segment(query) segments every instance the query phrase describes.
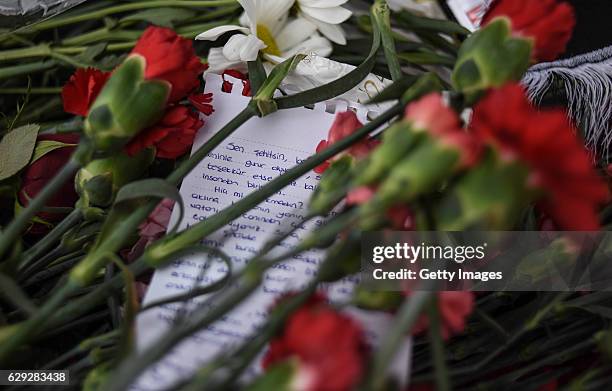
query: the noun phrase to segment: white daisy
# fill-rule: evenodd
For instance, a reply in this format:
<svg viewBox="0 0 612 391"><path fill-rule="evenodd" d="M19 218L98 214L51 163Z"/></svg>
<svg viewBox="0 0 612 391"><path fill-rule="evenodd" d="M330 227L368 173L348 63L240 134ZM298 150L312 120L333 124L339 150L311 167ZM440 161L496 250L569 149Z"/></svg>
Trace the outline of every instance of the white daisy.
<svg viewBox="0 0 612 391"><path fill-rule="evenodd" d="M340 24L350 18L352 12L340 6L348 2L348 0L297 0L298 14L302 17L316 25L317 29L326 37L335 43L343 45L346 44L346 38L343 30Z"/></svg>
<svg viewBox="0 0 612 391"><path fill-rule="evenodd" d="M245 62L256 60L260 50L275 55L280 55L281 53L275 40L274 36L280 32L285 24L288 17L288 13L295 0L237 0L245 11L240 22L245 26L233 25L224 25L209 30L198 35L195 39L214 41L227 32L235 31L240 32L231 37L223 48L215 48L210 50L208 59L210 66L209 71L214 72L222 71L229 68L243 67Z"/></svg>
<svg viewBox="0 0 612 391"><path fill-rule="evenodd" d="M232 31L239 32L230 38L223 48L212 48L208 55L209 68L208 72L220 73L229 68L246 71L246 62L256 60L261 50L267 59L273 62L281 62L285 59L297 53L315 53L322 56L328 56L332 50L331 42L317 34L317 25L303 18L288 18L289 12L295 0L239 0L245 11L239 21L242 26L228 25L217 27L200 34L195 38L202 40L215 40L225 33Z"/></svg>

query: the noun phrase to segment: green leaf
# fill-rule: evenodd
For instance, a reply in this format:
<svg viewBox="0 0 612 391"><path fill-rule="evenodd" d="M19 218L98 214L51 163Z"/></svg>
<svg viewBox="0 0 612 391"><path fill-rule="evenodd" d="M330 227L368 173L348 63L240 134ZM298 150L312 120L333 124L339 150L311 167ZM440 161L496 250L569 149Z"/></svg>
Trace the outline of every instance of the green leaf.
<svg viewBox="0 0 612 391"><path fill-rule="evenodd" d="M401 66L398 59L390 22L390 10L385 0L377 0L375 4L372 8L373 21L376 23L381 33L381 36L383 48L388 67L393 81L399 80L402 76Z"/></svg>
<svg viewBox="0 0 612 391"><path fill-rule="evenodd" d="M169 8L161 8L149 9L132 14L122 19L121 22L136 21L145 21L159 26L173 28L175 23L181 21L194 17L196 15L194 11L183 8Z"/></svg>
<svg viewBox="0 0 612 391"><path fill-rule="evenodd" d="M179 217L175 226L167 232L170 234L175 232L184 215L184 204L181 196L176 186L162 179L156 178L151 178L133 182L121 188L117 195L115 202L116 205L132 200L146 198L154 198L161 199L168 198L173 200L179 205Z"/></svg>
<svg viewBox="0 0 612 391"><path fill-rule="evenodd" d="M371 50L364 62L358 66L352 71L340 78L324 85L293 95L276 99L275 101L279 109L293 108L305 106L332 99L349 91L366 78L373 68L376 61L376 56L381 44L380 32L376 23L373 23L373 36Z"/></svg>
<svg viewBox="0 0 612 391"><path fill-rule="evenodd" d="M61 148L70 147L76 147L77 144L72 144L66 143L50 140L43 140L36 143L36 146L32 157L31 162L32 163L38 160L47 154L53 151Z"/></svg>
<svg viewBox="0 0 612 391"><path fill-rule="evenodd" d="M5 135L0 142L0 180L6 179L16 174L28 164L32 155L36 144L36 140L40 127L39 125L30 124L18 128Z"/></svg>
<svg viewBox="0 0 612 391"><path fill-rule="evenodd" d="M256 61L252 61L248 62L248 69L249 77L251 88L251 92L253 96L257 95L258 91L265 81L267 76L260 57L258 57Z"/></svg>

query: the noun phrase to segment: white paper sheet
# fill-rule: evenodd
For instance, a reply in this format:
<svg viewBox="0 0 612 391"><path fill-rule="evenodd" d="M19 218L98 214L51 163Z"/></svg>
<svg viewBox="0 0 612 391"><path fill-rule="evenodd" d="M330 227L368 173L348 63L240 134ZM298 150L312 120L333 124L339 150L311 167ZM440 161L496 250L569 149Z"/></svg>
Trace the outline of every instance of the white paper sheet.
<svg viewBox="0 0 612 391"><path fill-rule="evenodd" d="M325 138L334 118L323 105L314 109L300 108L277 112L265 118L254 118L239 129L208 156L183 182L181 192L186 207L185 218L180 224L181 229L200 221L238 200L313 154L319 141ZM156 390L164 388L191 374L204 363L214 358L216 354L240 343L255 333L266 317L267 311L280 294L304 286L315 272L325 252L319 251L307 251L267 272L262 288L224 318L188 339L140 378L133 388L143 390ZM306 204L317 183L317 175L311 172L204 240L205 244L219 248L231 257L235 271L240 270L248 259L269 239L286 231L306 213ZM227 270L223 263L215 263L203 273L206 255L198 255L184 258L155 273L145 299L145 304L188 291L194 284L207 285L223 276ZM196 138L194 149L199 147L246 106L249 99L240 95L240 82L235 83L234 91L230 94L220 92L221 78L211 74L207 79L207 91L214 92L214 112ZM137 318L138 346L141 350L154 343L159 336L170 327L178 311L186 308L181 304L170 304L145 312ZM370 342L375 345L380 336L386 329L390 318L389 314L368 312L352 309L347 312L364 324ZM328 295L333 301L341 302L348 299L355 283L353 277L325 287ZM275 251L285 252L323 222L320 218L303 227L285 241ZM392 369L405 382L409 366L410 346L408 338ZM262 370L257 361L249 370L248 377ZM175 209L169 226L175 223L179 216ZM368 111L362 110L362 118Z"/></svg>

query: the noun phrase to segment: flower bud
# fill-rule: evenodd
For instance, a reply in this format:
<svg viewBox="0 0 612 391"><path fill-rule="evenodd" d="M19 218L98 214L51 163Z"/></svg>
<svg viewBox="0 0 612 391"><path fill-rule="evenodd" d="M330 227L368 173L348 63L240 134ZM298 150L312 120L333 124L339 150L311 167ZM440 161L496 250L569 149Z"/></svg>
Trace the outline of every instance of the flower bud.
<svg viewBox="0 0 612 391"><path fill-rule="evenodd" d="M87 207L91 206L102 207L107 207L111 205L119 189L126 184L141 177L152 162L154 158L154 152L150 149L145 149L135 156L131 157L121 153L110 157L93 161L79 171L76 177L76 188L81 198L79 202L81 207Z"/></svg>
<svg viewBox="0 0 612 391"><path fill-rule="evenodd" d="M460 162L460 154L458 150L428 138L408 157L397 164L379 188L376 199L386 207L398 202L409 202L419 195L432 191L457 169Z"/></svg>
<svg viewBox="0 0 612 391"><path fill-rule="evenodd" d="M167 99L172 88L169 82L161 80L145 80L145 60L142 56L135 54L129 57L112 75L100 93L90 109L85 124L85 132L89 138L93 140L98 150L115 150L126 144L129 140L143 129L156 123L163 114Z"/></svg>
<svg viewBox="0 0 612 391"><path fill-rule="evenodd" d="M344 155L339 159L332 162L322 175L317 188L313 193L308 207L311 213L318 215L325 215L339 203L346 194L346 188L351 180L352 176L351 170L354 165L354 158L350 155Z"/></svg>
<svg viewBox="0 0 612 391"><path fill-rule="evenodd" d="M448 194L434 210L434 216L438 230L451 231L458 231L470 229L491 230L506 230L512 228L526 206L536 198L537 191L528 185L529 170L527 166L517 161L503 161L494 151L489 151L477 166L465 174L455 185L453 189L449 189Z"/></svg>
<svg viewBox="0 0 612 391"><path fill-rule="evenodd" d="M359 186L371 184L387 176L388 172L406 155L415 144L417 139L414 133L410 132L410 128L408 124L404 122L397 122L384 132L382 142L359 166L359 168L356 172L355 184Z"/></svg>
<svg viewBox="0 0 612 391"><path fill-rule="evenodd" d="M459 52L458 57L452 76L453 86L458 90L468 94L476 94L490 87L499 87L507 82L520 80L529 67L533 42L529 39L512 37L509 20L505 18L498 18L469 37L463 44Z"/></svg>

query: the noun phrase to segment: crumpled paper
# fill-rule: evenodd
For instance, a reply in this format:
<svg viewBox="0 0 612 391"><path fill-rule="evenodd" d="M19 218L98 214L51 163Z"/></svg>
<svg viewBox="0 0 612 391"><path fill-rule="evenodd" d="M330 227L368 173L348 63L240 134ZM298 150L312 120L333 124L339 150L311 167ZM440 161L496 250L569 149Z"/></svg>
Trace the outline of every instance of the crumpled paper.
<svg viewBox="0 0 612 391"><path fill-rule="evenodd" d="M2 0L0 3L0 27L5 28L14 29L40 21L56 15L86 1L87 0Z"/></svg>

